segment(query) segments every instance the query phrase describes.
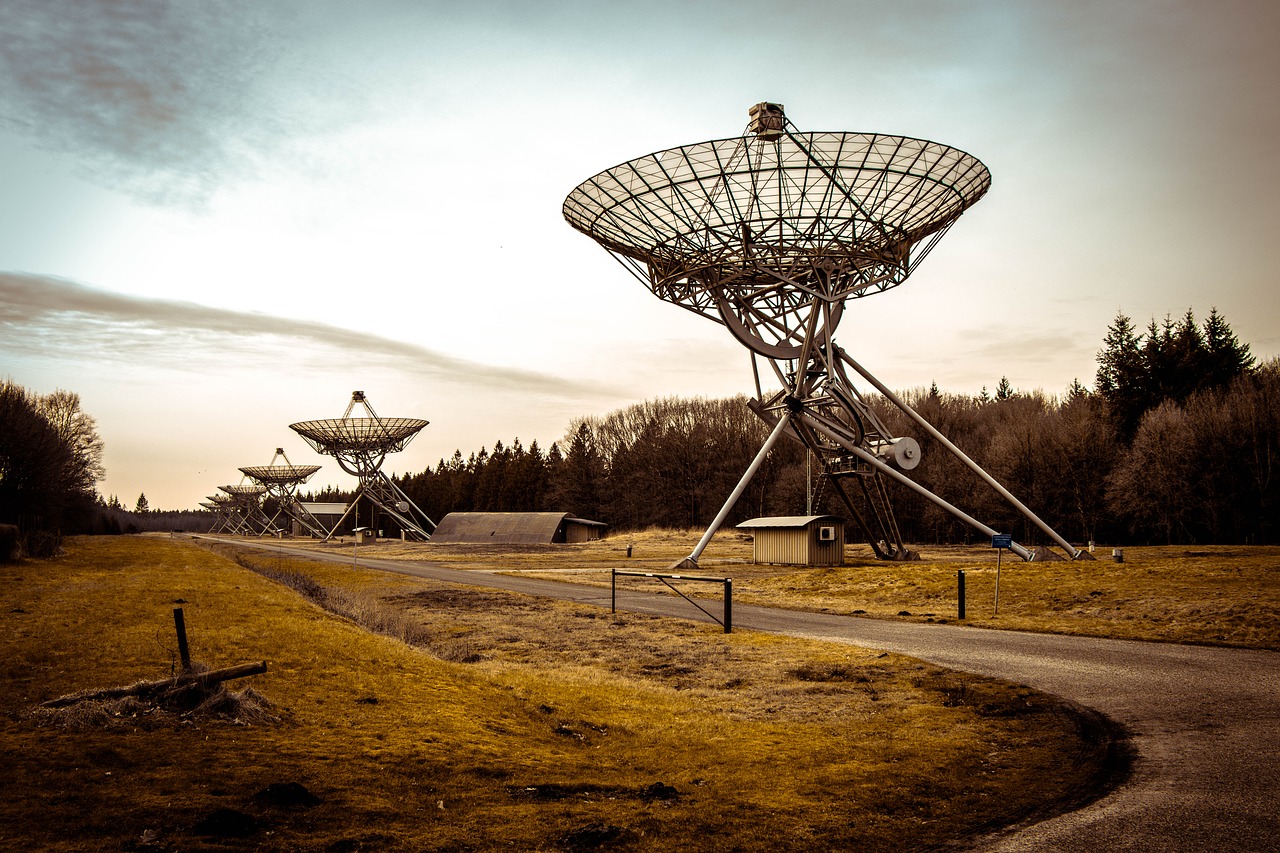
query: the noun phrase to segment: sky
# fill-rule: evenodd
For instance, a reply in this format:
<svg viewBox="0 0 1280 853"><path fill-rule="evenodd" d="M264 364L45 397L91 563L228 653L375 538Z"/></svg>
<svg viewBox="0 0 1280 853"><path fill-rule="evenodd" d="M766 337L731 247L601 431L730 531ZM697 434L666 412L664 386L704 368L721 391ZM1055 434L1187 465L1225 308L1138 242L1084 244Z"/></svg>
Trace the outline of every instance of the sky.
<svg viewBox="0 0 1280 853"><path fill-rule="evenodd" d="M358 389L379 415L431 421L385 469L411 472L515 438L548 448L574 421L666 395L718 397L753 391L749 357L723 327L658 299L560 215L564 196L598 171L657 150L743 134L751 104L779 101L799 131L867 131L927 138L970 152L992 171L992 190L955 225L906 284L849 305L836 340L891 388L975 393L1007 376L1014 388L1059 394L1075 379L1092 386L1103 335L1121 311L1137 323L1216 308L1259 359L1280 355L1280 156L1280 5L1270 0L1077 0L790 1L650 0L644 4L570 0L165 2L161 0L0 0L0 375L38 393L77 391L106 445L101 491L131 506L145 492L152 508L194 508L220 485L240 483L240 466L269 464L280 446L294 464L322 464L310 487L355 483L288 428L295 421L341 416Z"/></svg>

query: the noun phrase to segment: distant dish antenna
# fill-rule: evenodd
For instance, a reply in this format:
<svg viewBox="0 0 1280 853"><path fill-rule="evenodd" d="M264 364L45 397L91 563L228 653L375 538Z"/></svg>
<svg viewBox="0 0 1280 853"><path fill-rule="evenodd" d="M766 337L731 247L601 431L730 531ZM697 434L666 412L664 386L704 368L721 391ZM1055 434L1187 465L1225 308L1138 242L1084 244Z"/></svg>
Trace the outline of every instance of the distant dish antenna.
<svg viewBox="0 0 1280 853"><path fill-rule="evenodd" d="M229 505L232 501L231 496L224 494L208 496L208 500L200 503L200 505L214 513L214 520L210 528L210 533L216 534L227 532L230 521L231 509Z"/></svg>
<svg viewBox="0 0 1280 853"><path fill-rule="evenodd" d="M871 133L799 132L789 121L781 104L764 102L751 107L744 135L660 151L603 171L579 185L566 198L562 211L569 224L598 242L658 297L721 324L751 352L757 384L752 409L773 428L768 440L694 551L680 565L693 566L781 434L805 444L823 464L823 483L832 485L880 559L909 559L886 488L886 479L898 480L987 534L997 532L915 483L904 474L920 462L920 446L911 438L894 436L849 381L846 368L856 372L991 485L1074 557L1082 555L834 343L833 337L848 300L879 293L904 282L957 219L990 189L990 173L979 160L955 148L925 140ZM758 359L765 360L782 390L763 393ZM1013 550L1027 560L1034 553L1015 542ZM861 503L853 501L850 486L862 493Z"/></svg>
<svg viewBox="0 0 1280 853"><path fill-rule="evenodd" d="M320 454L333 456L343 470L359 479L358 489L347 510L325 537L330 538L363 496L383 512L395 519L407 536L422 540L428 540L436 524L402 492L380 468L387 454L403 450L416 434L430 423L425 420L409 418L382 418L375 413L361 391L355 391L342 418L305 421L291 424L290 428L299 434ZM366 417L353 417L352 412L358 406L364 409ZM400 503L407 504L407 509L400 510Z"/></svg>
<svg viewBox="0 0 1280 853"><path fill-rule="evenodd" d="M314 537L327 538L329 532L302 503L297 497L297 489L320 469L320 465L292 465L283 448L276 448L270 463L265 466L248 466L240 468L241 472L264 488L267 496L275 501L275 512L270 519L272 527L281 515L285 515ZM283 464L276 462L282 459Z"/></svg>
<svg viewBox="0 0 1280 853"><path fill-rule="evenodd" d="M266 490L261 485L242 483L235 485L224 485L219 487L220 491L226 495L227 500L222 503L227 512L227 528L221 532L246 535L261 535L271 528L271 523L263 511L262 500Z"/></svg>

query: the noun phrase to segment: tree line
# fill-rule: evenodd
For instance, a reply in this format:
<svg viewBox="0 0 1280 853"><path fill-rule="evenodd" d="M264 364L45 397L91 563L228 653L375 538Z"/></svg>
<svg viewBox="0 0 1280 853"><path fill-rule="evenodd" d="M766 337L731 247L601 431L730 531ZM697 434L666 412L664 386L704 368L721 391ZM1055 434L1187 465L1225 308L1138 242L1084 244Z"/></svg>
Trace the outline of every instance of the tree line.
<svg viewBox="0 0 1280 853"><path fill-rule="evenodd" d="M685 528L708 524L768 434L767 427L747 408L745 396L723 399L671 397L643 402L603 416L578 418L570 424L567 437L544 453L534 441L526 450L518 438L465 456L459 450L432 469L393 478L398 486L435 521L451 511L562 511L607 523L617 531L657 526ZM802 451L798 448L777 448L738 505L737 513L770 514L789 508L804 484L794 482L793 468ZM346 494L327 490L316 494L318 500L347 499Z"/></svg>
<svg viewBox="0 0 1280 853"><path fill-rule="evenodd" d="M1215 309L1201 325L1189 310L1180 320L1152 321L1143 334L1121 313L1109 328L1099 355L1094 391L1076 381L1060 395L1016 390L1002 377L993 394L947 394L934 386L902 394L907 402L1060 533L1076 542L1276 542L1280 537L1275 516L1280 504L1275 466L1280 459L1280 360L1259 365ZM609 523L615 531L660 526L695 529L709 524L768 434L742 396L724 399L670 397L647 401L604 415L573 420L564 439L545 452L516 440L464 456L459 450L432 469L396 477L396 483L434 519L453 511L563 511ZM912 478L973 516L1030 544L1049 543L1042 533L882 397L867 398L895 434L915 436L925 453ZM816 462L795 442L777 444L730 515L730 525L755 516L830 512L844 514L834 494L820 487ZM979 533L916 493L891 482L899 525L909 543L977 542Z"/></svg>

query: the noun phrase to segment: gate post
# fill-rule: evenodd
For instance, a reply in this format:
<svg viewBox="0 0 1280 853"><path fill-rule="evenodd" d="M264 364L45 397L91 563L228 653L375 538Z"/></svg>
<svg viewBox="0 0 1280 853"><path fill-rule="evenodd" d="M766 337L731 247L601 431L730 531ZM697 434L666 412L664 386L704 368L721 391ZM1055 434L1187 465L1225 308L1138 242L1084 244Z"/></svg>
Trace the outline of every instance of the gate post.
<svg viewBox="0 0 1280 853"><path fill-rule="evenodd" d="M726 578L724 582L724 634L732 633L732 579Z"/></svg>

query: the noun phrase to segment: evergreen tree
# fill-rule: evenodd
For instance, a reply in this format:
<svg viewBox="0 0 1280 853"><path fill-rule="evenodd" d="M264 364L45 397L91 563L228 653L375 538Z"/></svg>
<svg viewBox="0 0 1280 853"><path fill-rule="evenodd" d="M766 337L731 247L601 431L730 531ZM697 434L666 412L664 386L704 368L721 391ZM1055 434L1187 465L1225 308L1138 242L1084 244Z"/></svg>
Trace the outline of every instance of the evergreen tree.
<svg viewBox="0 0 1280 853"><path fill-rule="evenodd" d="M1099 352L1096 379L1097 390L1107 405L1120 440L1126 444L1132 439L1142 415L1146 410L1152 397L1147 369L1147 362L1144 358L1140 337L1129 318L1119 312L1104 338L1104 348Z"/></svg>
<svg viewBox="0 0 1280 853"><path fill-rule="evenodd" d="M1144 336L1136 334L1130 320L1121 313L1109 329L1098 357L1097 387L1107 405L1121 441L1127 445L1135 435L1144 414L1166 400L1182 402L1198 391L1225 387L1237 377L1249 371L1254 361L1247 345L1241 344L1215 308L1201 330L1190 308L1179 322L1167 316L1161 324L1152 319Z"/></svg>
<svg viewBox="0 0 1280 853"><path fill-rule="evenodd" d="M570 440L569 447L564 460L560 496L566 510L588 519L600 516L601 498L604 476L604 466L590 427L586 421L581 421Z"/></svg>
<svg viewBox="0 0 1280 853"><path fill-rule="evenodd" d="M134 512L141 514L149 512L149 504L144 492L139 494L135 507Z"/></svg>
<svg viewBox="0 0 1280 853"><path fill-rule="evenodd" d="M1214 306L1204 325L1205 360L1204 365L1204 388L1224 388L1237 377L1253 370L1255 361L1247 344L1241 344L1224 319Z"/></svg>

